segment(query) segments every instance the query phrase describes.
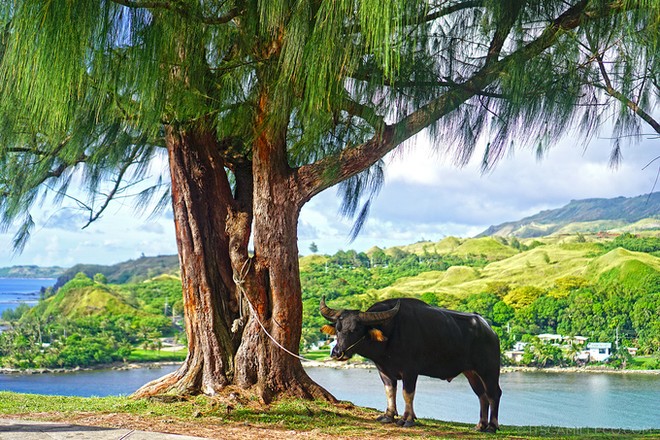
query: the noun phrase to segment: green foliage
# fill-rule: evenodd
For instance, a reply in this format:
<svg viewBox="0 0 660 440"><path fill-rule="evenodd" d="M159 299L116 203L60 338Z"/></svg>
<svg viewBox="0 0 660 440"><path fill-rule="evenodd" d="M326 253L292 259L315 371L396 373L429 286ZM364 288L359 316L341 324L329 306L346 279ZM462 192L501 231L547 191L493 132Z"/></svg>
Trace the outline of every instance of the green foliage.
<svg viewBox="0 0 660 440"><path fill-rule="evenodd" d="M561 366L565 366L567 362L563 352L561 348L552 344L543 343L537 338L533 338L525 348L522 361L522 365L527 365L539 367Z"/></svg>
<svg viewBox="0 0 660 440"><path fill-rule="evenodd" d="M30 306L25 303L20 303L16 308L4 310L2 313L2 320L7 321L17 321L30 310Z"/></svg>
<svg viewBox="0 0 660 440"><path fill-rule="evenodd" d="M620 247L631 251L651 253L660 251L660 237L652 236L642 237L629 233L625 233L618 236L611 241L605 244L604 246L608 251Z"/></svg>
<svg viewBox="0 0 660 440"><path fill-rule="evenodd" d="M516 309L522 308L532 303L544 293L542 289L532 286L521 286L511 289L503 298L504 302Z"/></svg>

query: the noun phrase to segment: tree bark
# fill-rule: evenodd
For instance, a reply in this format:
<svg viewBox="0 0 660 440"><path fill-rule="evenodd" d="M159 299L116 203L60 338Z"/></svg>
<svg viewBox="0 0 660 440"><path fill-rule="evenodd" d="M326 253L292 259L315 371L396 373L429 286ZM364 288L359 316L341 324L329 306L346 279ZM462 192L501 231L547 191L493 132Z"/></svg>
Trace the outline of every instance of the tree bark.
<svg viewBox="0 0 660 440"><path fill-rule="evenodd" d="M279 157L265 134L257 144L250 170L245 163L232 163L236 184L232 194L219 143L214 134L196 126L185 130L168 126L166 135L172 182L172 197L181 270L186 329L188 336L188 356L179 369L142 387L133 396L142 397L165 393L215 395L230 384L253 390L267 403L284 394L298 397L336 400L328 392L311 380L296 357L301 337L302 305L297 243L297 222L302 201L292 193L285 151ZM255 256L250 258L247 247L253 225ZM237 318L245 326L234 325ZM252 174L260 177L252 182Z"/></svg>
<svg viewBox="0 0 660 440"><path fill-rule="evenodd" d="M242 342L236 357L236 383L243 387L256 386L262 399L267 402L283 392L297 397L335 399L328 392L311 380L302 367L298 355L302 326L302 299L298 259L297 226L300 209L304 203L298 188L294 187L294 173L288 164L286 148L286 126L279 129L268 124L269 101L265 92L259 101L259 107L256 119L256 139L253 146L252 165L254 180L253 196L254 248L254 266L251 272L250 288L247 293L252 315L243 335Z"/></svg>
<svg viewBox="0 0 660 440"><path fill-rule="evenodd" d="M239 343L240 334L231 334L232 321L239 316L229 254L230 242L227 225L233 198L215 135L200 128L178 129L168 125L166 132L166 138L172 183L172 197L176 234L181 270L185 324L188 337L188 355L184 363L177 371L144 386L134 394L138 397L168 392L187 394L201 393L212 395L232 383L234 371L234 356Z"/></svg>

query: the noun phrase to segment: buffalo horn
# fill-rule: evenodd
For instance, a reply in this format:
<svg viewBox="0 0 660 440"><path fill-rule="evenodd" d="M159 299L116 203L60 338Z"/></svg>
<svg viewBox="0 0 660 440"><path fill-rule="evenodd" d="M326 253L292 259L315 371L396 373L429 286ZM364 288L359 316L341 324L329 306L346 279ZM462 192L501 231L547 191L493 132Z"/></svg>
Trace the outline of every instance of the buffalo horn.
<svg viewBox="0 0 660 440"><path fill-rule="evenodd" d="M360 312L358 316L361 322L367 325L376 325L384 322L390 319L396 315L399 310L400 305L400 301L397 301L396 305L392 309L384 311L378 312Z"/></svg>
<svg viewBox="0 0 660 440"><path fill-rule="evenodd" d="M335 322L343 311L344 310L338 310L332 309L326 305L325 300L325 296L323 296L320 303L319 309L322 316L329 321Z"/></svg>

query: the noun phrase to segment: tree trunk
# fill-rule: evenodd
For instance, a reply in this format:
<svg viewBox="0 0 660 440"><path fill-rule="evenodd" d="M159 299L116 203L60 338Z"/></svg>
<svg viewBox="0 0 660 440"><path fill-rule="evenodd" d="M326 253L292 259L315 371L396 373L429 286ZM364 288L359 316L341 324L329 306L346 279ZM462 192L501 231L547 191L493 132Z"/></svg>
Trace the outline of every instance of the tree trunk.
<svg viewBox="0 0 660 440"><path fill-rule="evenodd" d="M242 387L256 386L261 397L266 402L271 401L275 396L284 392L297 397L334 399L330 394L311 380L302 367L300 360L295 356L298 352L301 335L302 317L302 304L298 260L297 235L296 231L298 215L298 210L291 200L291 194L286 191L278 190L276 185L262 192L255 187L255 197L254 240L255 251L252 288L247 294L254 310L243 335L242 342L236 357L236 384Z"/></svg>
<svg viewBox="0 0 660 440"><path fill-rule="evenodd" d="M328 392L311 380L304 370L297 356L301 336L302 316L302 299L298 259L297 232L298 217L303 201L294 183L293 174L288 164L286 148L286 124L278 128L269 118L269 98L265 92L259 101L255 126L256 138L253 146L252 163L253 177L254 266L249 290L246 294L251 305L252 315L243 335L242 342L236 357L236 383L243 387L256 386L262 399L267 402L283 392L297 397L335 399Z"/></svg>
<svg viewBox="0 0 660 440"><path fill-rule="evenodd" d="M172 183L172 199L177 241L181 270L185 323L188 340L188 355L184 363L177 371L144 386L134 394L139 397L167 392L187 394L201 393L212 395L233 382L234 356L239 343L239 335L233 335L230 328L238 310L234 288L229 253L230 238L226 226L232 201L232 195L215 135L196 128L180 129L168 126L166 137Z"/></svg>
<svg viewBox="0 0 660 440"><path fill-rule="evenodd" d="M180 394L215 394L230 384L252 389L267 403L282 394L306 398L321 398L335 400L328 392L311 380L294 354L298 353L302 321L302 304L297 245L297 224L301 203L290 186L286 157L266 151L259 159L255 153L250 169L233 167L237 185L232 195L219 144L214 135L195 126L187 130L168 127L166 137L172 182L172 196L183 288L183 298L189 354L183 364L177 371L144 386L133 395L141 397L169 392ZM250 259L247 248L253 222L255 255ZM236 319L246 320L244 327L233 325ZM259 176L253 184L252 175Z"/></svg>

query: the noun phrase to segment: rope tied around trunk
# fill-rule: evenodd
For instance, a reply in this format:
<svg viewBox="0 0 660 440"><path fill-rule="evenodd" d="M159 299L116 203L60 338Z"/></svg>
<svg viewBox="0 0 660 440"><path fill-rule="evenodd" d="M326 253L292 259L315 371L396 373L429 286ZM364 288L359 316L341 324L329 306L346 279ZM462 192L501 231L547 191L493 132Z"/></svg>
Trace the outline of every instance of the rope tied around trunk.
<svg viewBox="0 0 660 440"><path fill-rule="evenodd" d="M235 284L239 291L239 318L235 319L230 330L235 333L245 325L246 316L244 315L242 303L242 298L245 298L250 308L255 319L263 331L274 344L288 354L300 360L309 361L314 361L314 360L303 357L289 350L281 344L270 334L261 321L257 312L250 300L244 286L245 280L250 268L252 259L248 257L246 261L244 262L238 278L235 271L232 276L232 277Z"/></svg>

